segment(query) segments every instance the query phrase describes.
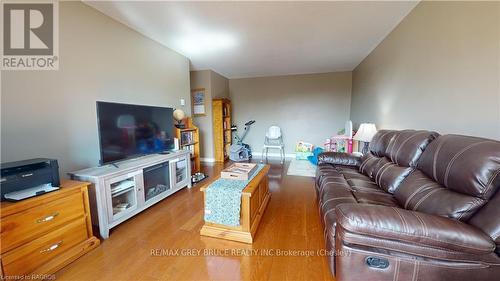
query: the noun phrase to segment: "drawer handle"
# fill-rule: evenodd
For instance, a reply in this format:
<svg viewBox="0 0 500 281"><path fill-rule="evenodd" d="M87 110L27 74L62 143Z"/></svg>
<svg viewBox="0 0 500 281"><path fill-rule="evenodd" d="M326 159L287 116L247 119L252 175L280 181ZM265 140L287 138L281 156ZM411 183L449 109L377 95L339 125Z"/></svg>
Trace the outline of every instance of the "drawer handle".
<svg viewBox="0 0 500 281"><path fill-rule="evenodd" d="M48 222L56 218L59 214L60 213L56 212L52 214L45 217L41 218L36 221L36 223L41 223Z"/></svg>
<svg viewBox="0 0 500 281"><path fill-rule="evenodd" d="M41 252L39 253L46 253L51 252L55 250L60 247L60 246L63 242L63 240L61 240L47 248L39 251Z"/></svg>

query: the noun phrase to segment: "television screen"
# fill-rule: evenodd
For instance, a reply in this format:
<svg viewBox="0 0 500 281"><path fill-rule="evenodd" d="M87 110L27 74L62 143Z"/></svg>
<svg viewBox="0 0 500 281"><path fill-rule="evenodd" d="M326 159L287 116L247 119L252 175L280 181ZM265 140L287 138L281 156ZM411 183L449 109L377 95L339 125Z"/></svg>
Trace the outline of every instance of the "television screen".
<svg viewBox="0 0 500 281"><path fill-rule="evenodd" d="M173 149L174 145L174 133L173 108L124 104L97 101L97 112L99 136L100 148L101 164L108 163L136 156L162 152Z"/></svg>

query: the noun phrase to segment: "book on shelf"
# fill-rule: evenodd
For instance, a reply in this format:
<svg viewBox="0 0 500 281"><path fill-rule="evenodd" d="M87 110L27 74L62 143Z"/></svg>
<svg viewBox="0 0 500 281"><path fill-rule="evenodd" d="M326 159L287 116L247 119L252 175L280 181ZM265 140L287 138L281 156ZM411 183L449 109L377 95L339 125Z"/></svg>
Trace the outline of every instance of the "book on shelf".
<svg viewBox="0 0 500 281"><path fill-rule="evenodd" d="M193 155L194 157L195 151L195 145L186 145L188 146L184 146L184 150L189 150L192 157Z"/></svg>
<svg viewBox="0 0 500 281"><path fill-rule="evenodd" d="M194 136L193 131L186 131L181 133L181 145L189 144L194 142Z"/></svg>

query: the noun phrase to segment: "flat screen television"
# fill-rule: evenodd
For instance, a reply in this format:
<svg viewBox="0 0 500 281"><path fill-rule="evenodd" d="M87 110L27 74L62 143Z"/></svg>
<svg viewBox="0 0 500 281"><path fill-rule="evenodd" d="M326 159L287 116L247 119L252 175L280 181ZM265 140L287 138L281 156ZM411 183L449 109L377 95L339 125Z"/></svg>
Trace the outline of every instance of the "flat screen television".
<svg viewBox="0 0 500 281"><path fill-rule="evenodd" d="M138 156L168 151L174 149L174 131L173 108L115 103L97 101L97 112L100 152L100 165Z"/></svg>

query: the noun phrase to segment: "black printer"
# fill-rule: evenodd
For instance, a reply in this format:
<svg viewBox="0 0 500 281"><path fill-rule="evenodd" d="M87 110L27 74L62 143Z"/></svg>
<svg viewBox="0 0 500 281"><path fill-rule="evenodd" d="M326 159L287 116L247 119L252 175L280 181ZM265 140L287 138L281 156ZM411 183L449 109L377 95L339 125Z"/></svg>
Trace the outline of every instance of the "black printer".
<svg viewBox="0 0 500 281"><path fill-rule="evenodd" d="M10 201L17 201L51 192L59 189L60 184L58 164L57 160L44 158L36 158L27 160L4 163L1 164L1 177L0 181L1 201L7 200Z"/></svg>

